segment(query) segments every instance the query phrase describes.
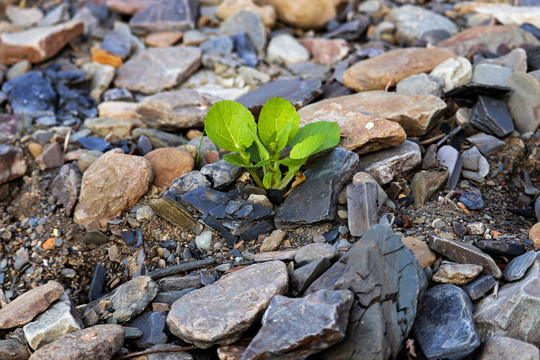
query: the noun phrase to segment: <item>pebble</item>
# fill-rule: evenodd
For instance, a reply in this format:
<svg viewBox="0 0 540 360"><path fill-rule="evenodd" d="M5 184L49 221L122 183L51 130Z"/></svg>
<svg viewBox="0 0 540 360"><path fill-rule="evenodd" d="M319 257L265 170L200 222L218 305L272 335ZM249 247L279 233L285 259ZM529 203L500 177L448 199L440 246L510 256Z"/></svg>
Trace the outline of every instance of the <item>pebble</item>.
<svg viewBox="0 0 540 360"><path fill-rule="evenodd" d="M150 151L143 157L150 162L154 177L153 184L160 188L168 188L171 186L174 179L193 170L194 166L194 160L190 153L184 150L176 148L161 148Z"/></svg>
<svg viewBox="0 0 540 360"><path fill-rule="evenodd" d="M212 232L208 231L205 231L195 237L195 239L196 245L199 250L203 250L207 251L211 249L212 249L212 240L213 236Z"/></svg>
<svg viewBox="0 0 540 360"><path fill-rule="evenodd" d="M283 63L286 65L291 65L307 61L309 60L309 53L306 48L301 45L295 38L287 34L281 34L272 38L268 44L267 53L267 61L270 63Z"/></svg>
<svg viewBox="0 0 540 360"><path fill-rule="evenodd" d="M483 268L483 267L479 265L465 264L442 264L439 268L433 275L432 280L439 283L446 283L456 285L464 285L468 283L472 280L479 275Z"/></svg>
<svg viewBox="0 0 540 360"><path fill-rule="evenodd" d="M277 250L281 244L287 233L283 230L279 229L278 230L274 230L271 234L264 239L259 249L261 253L262 252L271 252Z"/></svg>
<svg viewBox="0 0 540 360"><path fill-rule="evenodd" d="M136 219L141 222L144 221L150 221L154 219L155 217L155 213L152 209L151 207L146 205L139 208L136 212Z"/></svg>
<svg viewBox="0 0 540 360"><path fill-rule="evenodd" d="M472 210L480 210L484 208L484 202L481 194L470 192L465 192L460 196L459 201L462 203L469 209Z"/></svg>
<svg viewBox="0 0 540 360"><path fill-rule="evenodd" d="M503 277L506 281L510 282L518 280L522 278L533 263L537 256L537 252L531 251L519 256L514 258L508 263L503 272Z"/></svg>
<svg viewBox="0 0 540 360"><path fill-rule="evenodd" d="M430 250L426 242L414 237L406 237L402 239L404 245L412 251L420 263L420 264L424 269L432 265L436 261L436 256L434 252Z"/></svg>
<svg viewBox="0 0 540 360"><path fill-rule="evenodd" d="M475 278L475 279L468 283L461 288L470 296L471 300L476 300L482 297L490 290L496 285L497 281L495 278L489 275L481 274Z"/></svg>

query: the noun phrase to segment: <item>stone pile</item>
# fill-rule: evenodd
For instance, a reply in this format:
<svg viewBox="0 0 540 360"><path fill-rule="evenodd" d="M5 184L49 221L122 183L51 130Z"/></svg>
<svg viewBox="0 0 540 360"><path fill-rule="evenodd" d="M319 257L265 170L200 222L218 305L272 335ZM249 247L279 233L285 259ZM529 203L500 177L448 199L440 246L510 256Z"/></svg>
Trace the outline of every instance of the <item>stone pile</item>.
<svg viewBox="0 0 540 360"><path fill-rule="evenodd" d="M539 359L540 296L536 290L540 274L540 170L540 26L537 0L527 0L520 5L447 2L421 5L374 1L190 0L144 0L62 1L23 7L6 4L1 10L8 21L0 21L0 281L0 327L7 334L0 343L0 359L110 359L140 351L145 359L194 359L198 355L223 359L412 359ZM219 100L237 100L258 117L264 102L279 95L299 109L300 127L321 120L340 124L340 145L311 160L302 172L305 179L287 193L253 186L248 173L220 158L226 153L201 132L208 109Z"/></svg>

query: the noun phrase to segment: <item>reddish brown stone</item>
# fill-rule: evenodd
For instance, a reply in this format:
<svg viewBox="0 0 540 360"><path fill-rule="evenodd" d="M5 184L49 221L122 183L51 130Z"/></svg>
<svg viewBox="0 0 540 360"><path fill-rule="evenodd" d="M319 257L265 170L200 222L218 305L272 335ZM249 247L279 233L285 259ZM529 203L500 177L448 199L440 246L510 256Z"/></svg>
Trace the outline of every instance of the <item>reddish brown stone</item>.
<svg viewBox="0 0 540 360"><path fill-rule="evenodd" d="M191 154L187 151L176 148L162 148L151 151L143 157L148 160L152 165L154 176L154 185L160 188L164 187L168 188L172 185L172 181L181 175L193 170L194 164L194 160Z"/></svg>
<svg viewBox="0 0 540 360"><path fill-rule="evenodd" d="M330 66L336 61L344 58L349 53L351 46L349 43L342 39L334 39L312 38L306 38L304 39L300 39L299 41L319 63Z"/></svg>
<svg viewBox="0 0 540 360"><path fill-rule="evenodd" d="M166 31L162 32L158 32L149 34L145 39L145 43L150 46L157 47L166 47L171 46L175 44L181 40L183 36L183 32L177 31Z"/></svg>
<svg viewBox="0 0 540 360"><path fill-rule="evenodd" d="M21 148L13 146L3 145L0 144L0 184L4 183L23 176L26 171L27 167L25 160L24 154Z"/></svg>
<svg viewBox="0 0 540 360"><path fill-rule="evenodd" d="M106 4L108 8L115 12L127 15L132 15L139 11L144 9L150 5L159 1L160 0L107 0Z"/></svg>
<svg viewBox="0 0 540 360"><path fill-rule="evenodd" d="M8 329L25 325L31 321L35 317L47 309L51 304L62 296L64 292L62 285L55 281L49 281L47 284L40 286L25 293L20 296L4 307L0 309L0 329Z"/></svg>
<svg viewBox="0 0 540 360"><path fill-rule="evenodd" d="M112 54L102 49L94 48L92 48L91 51L92 57L92 61L95 62L105 65L109 65L115 67L113 68L118 68L123 65L123 61L121 57L117 55Z"/></svg>
<svg viewBox="0 0 540 360"><path fill-rule="evenodd" d="M65 23L47 27L38 27L28 30L15 33L5 33L0 36L0 62L10 65L20 61L26 59L32 63L39 63L55 55L68 43L83 33L84 29L84 24L80 21L71 21Z"/></svg>
<svg viewBox="0 0 540 360"><path fill-rule="evenodd" d="M407 48L389 51L383 54L366 60L362 60L345 71L343 78L343 84L348 87L356 91L381 90L394 86L400 81L405 78L412 75L429 72L448 58L457 56L449 50L433 48Z"/></svg>
<svg viewBox="0 0 540 360"><path fill-rule="evenodd" d="M64 164L63 152L62 147L58 142L54 142L45 146L41 155L36 158L36 161L39 165L42 170L50 169L58 167Z"/></svg>

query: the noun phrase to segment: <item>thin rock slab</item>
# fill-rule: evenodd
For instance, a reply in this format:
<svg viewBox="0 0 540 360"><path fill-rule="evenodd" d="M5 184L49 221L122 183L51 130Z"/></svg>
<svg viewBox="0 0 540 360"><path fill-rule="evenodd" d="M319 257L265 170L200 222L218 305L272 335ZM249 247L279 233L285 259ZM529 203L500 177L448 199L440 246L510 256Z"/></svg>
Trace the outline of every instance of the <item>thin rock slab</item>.
<svg viewBox="0 0 540 360"><path fill-rule="evenodd" d="M78 199L82 179L82 175L76 163L74 162L63 165L58 174L53 181L51 193L55 197L58 204L62 204L66 210L66 214L71 215L74 207Z"/></svg>
<svg viewBox="0 0 540 360"><path fill-rule="evenodd" d="M324 289L332 290L347 289L354 293L355 298L351 308L346 336L343 341L316 355L316 359L348 360L353 359L385 359L396 358L404 340L411 330L417 310L417 303L425 290L427 281L423 269L412 252L404 246L400 239L392 230L387 220L372 226L347 253L306 290L305 295Z"/></svg>
<svg viewBox="0 0 540 360"><path fill-rule="evenodd" d="M340 127L341 135L340 146L348 150L353 151L360 155L371 152L398 145L404 142L406 138L406 134L402 127L395 122L387 120L383 118L346 110L339 103L329 103L312 114L306 115L300 119L300 126L317 121L328 121L337 123Z"/></svg>
<svg viewBox="0 0 540 360"><path fill-rule="evenodd" d="M142 349L147 349L158 344L163 344L168 341L168 337L165 332L166 324L166 319L167 313L164 311L149 311L141 314L126 324L126 326L135 327L142 331L142 336L134 340L134 343Z"/></svg>
<svg viewBox="0 0 540 360"><path fill-rule="evenodd" d="M478 360L505 360L509 359L518 360L538 360L540 357L540 351L537 346L509 337L501 336L493 336L484 341L481 346L475 357Z"/></svg>
<svg viewBox="0 0 540 360"><path fill-rule="evenodd" d="M162 130L175 131L181 129L197 127L195 128L204 127L204 119L209 108L220 99L191 90L176 90L163 92L144 98L137 107L136 112L138 118L145 124L152 128L157 128Z"/></svg>
<svg viewBox="0 0 540 360"><path fill-rule="evenodd" d="M8 329L16 327L20 327L27 324L44 311L55 301L59 299L64 293L64 289L61 284L55 281L49 281L48 283L26 292L11 302L7 305L0 309L0 329Z"/></svg>
<svg viewBox="0 0 540 360"><path fill-rule="evenodd" d="M265 358L274 359L304 359L310 355L325 349L343 339L345 335L350 310L354 297L353 293L348 290L327 290L323 289L310 294L302 298L294 299L279 295L275 296L270 303L262 319L262 327L251 342L242 356L240 360L247 360Z"/></svg>
<svg viewBox="0 0 540 360"><path fill-rule="evenodd" d="M6 145L4 144L0 144L0 184L10 181L23 176L26 173L27 167L23 151L20 147Z"/></svg>
<svg viewBox="0 0 540 360"><path fill-rule="evenodd" d="M482 270L482 266L478 265L468 264L442 264L434 275L433 274L432 280L439 283L446 283L456 285L464 285L468 283L472 280L479 275Z"/></svg>
<svg viewBox="0 0 540 360"><path fill-rule="evenodd" d="M116 149L108 152L101 156L84 172L79 200L74 213L74 222L87 226L92 221L98 221L101 227L107 226L107 221L118 216L128 209L132 208L148 190L153 179L152 167L149 161L141 157L123 154L122 150Z"/></svg>
<svg viewBox="0 0 540 360"><path fill-rule="evenodd" d="M297 296L301 294L321 275L332 265L329 259L324 257L312 261L305 265L293 271L289 272L290 289L291 289L293 296Z"/></svg>
<svg viewBox="0 0 540 360"><path fill-rule="evenodd" d="M213 184L213 189L221 189L234 182L239 175L243 172L243 168L233 165L224 160L219 160L217 162L203 166L200 171L200 173L206 176L210 179Z"/></svg>
<svg viewBox="0 0 540 360"><path fill-rule="evenodd" d="M54 342L44 346L31 355L30 360L109 360L121 347L124 341L124 327L114 324L108 324L106 325L98 325L82 330L64 335L59 338Z"/></svg>
<svg viewBox="0 0 540 360"><path fill-rule="evenodd" d="M430 249L446 257L452 261L462 264L472 264L481 265L483 268L482 272L485 274L490 275L498 279L502 277L502 273L493 258L476 247L470 244L448 239L440 238L435 236L431 236L428 242Z"/></svg>
<svg viewBox="0 0 540 360"><path fill-rule="evenodd" d="M495 278L489 275L481 274L472 281L461 288L469 295L472 301L479 299L483 296L496 285L497 281Z"/></svg>
<svg viewBox="0 0 540 360"><path fill-rule="evenodd" d="M476 304L474 313L474 317L479 334L483 341L487 340L490 336L506 336L540 346L540 333L538 329L540 325L540 294L538 290L540 287L540 256L537 255L533 265L529 270L523 279L500 287L496 298L491 296L486 297Z"/></svg>
<svg viewBox="0 0 540 360"><path fill-rule="evenodd" d="M400 145L365 155L361 158L358 166L358 170L368 173L376 180L379 185L384 185L390 182L399 174L404 174L421 164L421 151L419 145L411 141L407 140Z"/></svg>
<svg viewBox="0 0 540 360"><path fill-rule="evenodd" d="M131 91L141 92L145 94L153 94L173 87L179 84L199 68L201 60L201 51L199 48L187 46L174 46L176 47L153 48L149 48L136 57L132 58L118 69L114 83L116 87L126 88Z"/></svg>
<svg viewBox="0 0 540 360"><path fill-rule="evenodd" d="M506 146L505 142L493 136L481 132L467 138L470 143L474 144L483 155L489 158L501 151Z"/></svg>
<svg viewBox="0 0 540 360"><path fill-rule="evenodd" d="M415 174L411 182L410 188L412 197L413 197L415 205L419 206L424 204L431 199L431 197L437 193L444 186L448 179L449 173L448 171L422 171Z"/></svg>
<svg viewBox="0 0 540 360"><path fill-rule="evenodd" d="M213 284L193 291L185 295L173 304L167 318L167 324L174 335L201 348L207 348L215 344L227 345L237 341L248 328L255 322L268 306L272 298L276 295L284 294L288 287L288 277L285 264L280 261L272 261L259 264L255 264L224 277Z"/></svg>
<svg viewBox="0 0 540 360"><path fill-rule="evenodd" d="M408 48L402 49L392 50L369 59L358 62L346 70L343 77L343 84L348 87L356 91L383 90L389 86L394 86L400 81L409 76L422 73L428 73L445 60L457 56L452 52L444 49L434 48Z"/></svg>
<svg viewBox="0 0 540 360"><path fill-rule="evenodd" d="M473 110L471 121L472 124L481 130L492 135L502 138L514 131L514 124L512 118L508 112L508 108L505 102L501 100L495 99L485 96L479 96L478 101Z"/></svg>
<svg viewBox="0 0 540 360"><path fill-rule="evenodd" d="M446 108L446 103L439 98L431 95L418 95L412 94L381 91L366 91L354 94L342 96L324 100L308 105L300 110L299 114L303 122L312 121L320 115L319 111L325 108L328 104L335 103L339 105L345 110L387 119L399 123L408 136L421 136L434 127L442 115Z"/></svg>
<svg viewBox="0 0 540 360"><path fill-rule="evenodd" d="M336 207L339 193L344 184L351 179L352 175L357 172L357 168L359 160L359 155L339 147L333 149L328 153L316 161L304 174L307 180L295 188L294 188L284 201L276 210L275 222L277 227L289 224L301 225L304 224L310 224L326 220L334 220L336 213Z"/></svg>
<svg viewBox="0 0 540 360"><path fill-rule="evenodd" d="M150 3L150 5L138 11L131 19L129 23L131 29L136 33L143 33L165 31L183 31L195 28L197 12L197 1L193 0L161 0Z"/></svg>
<svg viewBox="0 0 540 360"><path fill-rule="evenodd" d="M537 252L531 251L516 257L509 262L505 268L503 272L503 277L506 281L510 282L515 281L521 279L529 268L534 262L537 256Z"/></svg>
<svg viewBox="0 0 540 360"><path fill-rule="evenodd" d="M421 302L413 331L424 353L428 359L436 359L443 358L451 360L462 359L474 351L480 344L480 338L477 332L473 318L473 305L467 294L460 288L454 285L445 284L432 287L426 293Z"/></svg>
<svg viewBox="0 0 540 360"><path fill-rule="evenodd" d="M379 219L378 213L377 200L378 189L376 182L364 182L366 183L348 185L346 189L347 195L348 224L349 230L352 236L360 237L373 225L377 224Z"/></svg>

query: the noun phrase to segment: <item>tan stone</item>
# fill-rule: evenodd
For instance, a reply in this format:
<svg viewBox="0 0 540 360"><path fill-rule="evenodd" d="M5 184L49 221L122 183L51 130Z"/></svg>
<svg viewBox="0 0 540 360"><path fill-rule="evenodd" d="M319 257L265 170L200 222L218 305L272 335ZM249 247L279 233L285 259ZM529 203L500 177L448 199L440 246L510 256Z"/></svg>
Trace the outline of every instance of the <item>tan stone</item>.
<svg viewBox="0 0 540 360"><path fill-rule="evenodd" d="M99 117L103 117L126 121L132 124L137 127L141 127L146 128L147 126L138 118L136 114L136 110L139 104L134 102L120 101L107 101L99 104L98 107L98 111Z"/></svg>
<svg viewBox="0 0 540 360"><path fill-rule="evenodd" d="M158 1L159 0L107 0L106 4L108 8L115 12L127 15L132 15L141 10Z"/></svg>
<svg viewBox="0 0 540 360"><path fill-rule="evenodd" d="M275 9L280 20L294 26L306 29L320 29L324 27L328 21L333 19L337 16L338 12L346 2L346 0L319 0L315 1L311 0L255 0L256 3L263 5L272 5Z"/></svg>
<svg viewBox="0 0 540 360"><path fill-rule="evenodd" d="M343 76L343 84L348 87L356 91L381 90L394 86L400 81L407 77L417 74L430 72L438 65L447 59L457 55L448 50L433 48L407 48L401 49L393 50L372 58L358 62L351 67L347 69Z"/></svg>
<svg viewBox="0 0 540 360"><path fill-rule="evenodd" d="M417 238L413 237L406 237L402 239L403 244L413 252L417 258L422 267L425 268L432 265L436 261L436 256L434 252L430 250L427 243Z"/></svg>
<svg viewBox="0 0 540 360"><path fill-rule="evenodd" d="M47 27L38 27L16 33L5 33L0 36L0 61L4 64L13 64L27 58L32 63L38 63L50 58L55 55L68 43L83 33L84 29L84 24L80 21L69 21L69 22Z"/></svg>
<svg viewBox="0 0 540 360"><path fill-rule="evenodd" d="M529 237L533 243L534 247L536 248L540 248L540 222L537 223L531 227L529 234Z"/></svg>
<svg viewBox="0 0 540 360"><path fill-rule="evenodd" d="M99 158L84 172L79 199L74 215L74 221L79 224L87 225L95 219L103 228L107 225L107 221L116 217L135 205L148 190L153 180L152 167L149 161L139 156L125 155L119 148L108 152Z"/></svg>
<svg viewBox="0 0 540 360"><path fill-rule="evenodd" d="M166 47L171 46L175 44L181 40L183 36L183 32L177 31L166 31L162 32L157 32L147 35L145 39L145 43L150 46L157 47Z"/></svg>
<svg viewBox="0 0 540 360"><path fill-rule="evenodd" d="M348 150L363 154L398 145L404 142L406 138L406 133L398 123L381 118L346 110L340 104L334 103L329 103L316 111L309 114L302 112L300 122L301 126L311 122L322 121L336 122L340 126L341 136L340 146Z"/></svg>
<svg viewBox="0 0 540 360"><path fill-rule="evenodd" d="M456 285L464 285L468 283L478 276L484 267L479 265L469 264L442 264L432 278L433 281L441 283L446 283Z"/></svg>
<svg viewBox="0 0 540 360"><path fill-rule="evenodd" d="M182 175L193 170L194 166L194 160L191 154L184 150L176 148L159 148L148 153L143 157L151 163L154 175L154 185L160 188L164 187L169 188L172 184L173 180Z"/></svg>
<svg viewBox="0 0 540 360"><path fill-rule="evenodd" d="M34 158L34 159L41 155L43 152L43 146L35 142L32 142L28 144L28 149Z"/></svg>
<svg viewBox="0 0 540 360"><path fill-rule="evenodd" d="M224 20L242 10L246 10L255 12L260 15L264 25L269 28L274 27L276 19L276 11L272 6L268 5L263 6L259 6L253 3L253 0L225 0L216 8L216 16L221 19Z"/></svg>
<svg viewBox="0 0 540 360"><path fill-rule="evenodd" d="M279 229L278 230L274 230L270 235L263 240L263 242L260 247L260 252L268 252L277 250L281 244L286 234L287 233L283 230Z"/></svg>
<svg viewBox="0 0 540 360"><path fill-rule="evenodd" d="M299 110L299 115L304 121L313 118L315 113L323 108L330 103L336 103L342 106L342 109L359 113L365 112L370 113L385 119L396 122L402 127L409 136L420 136L425 134L438 120L446 108L446 103L439 98L431 95L420 95L380 91L367 91L349 95L323 100L307 106Z"/></svg>
<svg viewBox="0 0 540 360"><path fill-rule="evenodd" d="M488 15L494 17L503 25L520 25L524 23L528 23L540 28L540 7L536 6L514 6L503 4L499 5L495 5L476 7L475 10L478 13Z"/></svg>
<svg viewBox="0 0 540 360"><path fill-rule="evenodd" d="M123 65L123 61L121 57L117 55L112 54L102 49L96 48L95 47L91 49L92 61L104 65L108 65L113 67L117 69Z"/></svg>
<svg viewBox="0 0 540 360"><path fill-rule="evenodd" d="M84 125L89 129L96 135L104 137L110 134L126 139L130 137L131 130L134 125L128 121L124 121L116 119L104 117L99 117L97 118L89 118L84 121Z"/></svg>
<svg viewBox="0 0 540 360"><path fill-rule="evenodd" d="M498 53L499 48L502 44L507 49L512 49L526 45L527 47L540 45L540 41L535 38L531 33L526 32L517 26L511 25L507 26L479 26L467 29L437 44L438 47L447 49L465 57L473 52L481 50L487 50L494 53Z"/></svg>
<svg viewBox="0 0 540 360"><path fill-rule="evenodd" d="M47 309L51 304L62 296L64 292L64 289L61 284L55 281L50 281L46 284L42 285L23 294L4 307L0 309L0 329L8 329L25 325L31 321L35 317Z"/></svg>
<svg viewBox="0 0 540 360"><path fill-rule="evenodd" d="M348 42L342 39L307 38L298 40L319 63L330 66L333 65L334 61L341 60L349 53L351 46Z"/></svg>

